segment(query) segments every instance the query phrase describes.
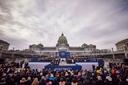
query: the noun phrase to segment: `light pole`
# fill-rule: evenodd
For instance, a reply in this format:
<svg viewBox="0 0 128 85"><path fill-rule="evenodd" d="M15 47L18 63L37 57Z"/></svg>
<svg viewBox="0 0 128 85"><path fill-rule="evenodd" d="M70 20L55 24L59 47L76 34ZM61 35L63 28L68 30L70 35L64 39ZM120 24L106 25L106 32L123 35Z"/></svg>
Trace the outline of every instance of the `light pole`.
<svg viewBox="0 0 128 85"><path fill-rule="evenodd" d="M112 50L113 60L115 60L115 57L114 52L112 47Z"/></svg>
<svg viewBox="0 0 128 85"><path fill-rule="evenodd" d="M125 58L127 58L127 46L125 44L125 49L124 50L125 54Z"/></svg>
<svg viewBox="0 0 128 85"><path fill-rule="evenodd" d="M85 57L85 47L84 49L84 59Z"/></svg>

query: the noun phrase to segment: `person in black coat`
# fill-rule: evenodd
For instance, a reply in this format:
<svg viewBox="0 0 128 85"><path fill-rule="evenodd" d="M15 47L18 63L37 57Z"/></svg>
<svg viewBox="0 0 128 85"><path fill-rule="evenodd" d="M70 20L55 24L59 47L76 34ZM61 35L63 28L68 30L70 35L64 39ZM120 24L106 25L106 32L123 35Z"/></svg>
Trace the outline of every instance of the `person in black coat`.
<svg viewBox="0 0 128 85"><path fill-rule="evenodd" d="M28 77L27 82L26 80L26 85L31 85L32 83L31 77Z"/></svg>
<svg viewBox="0 0 128 85"><path fill-rule="evenodd" d="M103 81L101 76L97 76L97 78L96 85L104 85L104 81Z"/></svg>

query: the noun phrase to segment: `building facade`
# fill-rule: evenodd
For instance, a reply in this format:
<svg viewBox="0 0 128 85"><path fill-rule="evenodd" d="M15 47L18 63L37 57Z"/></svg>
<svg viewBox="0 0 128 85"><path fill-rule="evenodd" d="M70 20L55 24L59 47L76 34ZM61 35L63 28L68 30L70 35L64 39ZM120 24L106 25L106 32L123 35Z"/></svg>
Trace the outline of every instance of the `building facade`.
<svg viewBox="0 0 128 85"><path fill-rule="evenodd" d="M0 51L7 51L9 47L9 43L5 41L1 40L0 41Z"/></svg>
<svg viewBox="0 0 128 85"><path fill-rule="evenodd" d="M125 40L122 40L116 43L117 52L118 51L128 51L128 39L123 39Z"/></svg>
<svg viewBox="0 0 128 85"><path fill-rule="evenodd" d="M29 49L39 54L43 55L47 55L52 57L57 56L59 56L59 52L63 51L71 53L70 54L70 56L73 56L71 57L76 56L85 56L87 54L96 53L97 52L101 52L102 50L97 49L96 46L97 45L89 44L89 45L85 43L80 46L78 46L74 47L69 45L67 39L64 35L63 33L62 33L57 42L56 46L52 47L45 47L41 44L36 45L36 44L31 45L30 44ZM108 51L105 50L103 51L107 52L109 51L107 50Z"/></svg>

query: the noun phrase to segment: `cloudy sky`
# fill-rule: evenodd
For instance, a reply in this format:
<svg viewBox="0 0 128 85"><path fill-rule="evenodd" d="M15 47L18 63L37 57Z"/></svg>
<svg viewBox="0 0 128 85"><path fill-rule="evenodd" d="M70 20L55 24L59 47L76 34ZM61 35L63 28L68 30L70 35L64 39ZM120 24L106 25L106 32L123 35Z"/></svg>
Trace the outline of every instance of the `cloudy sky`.
<svg viewBox="0 0 128 85"><path fill-rule="evenodd" d="M106 48L111 49L113 46L115 49L115 43L123 39L128 38L128 0L0 0L0 39L7 40L10 44L10 49L14 47L16 49L23 49L28 48L28 45L33 44L41 43L45 46L55 46L57 42L58 38L61 34L63 32L67 38L70 46L80 46L84 43L97 45L97 48Z"/></svg>

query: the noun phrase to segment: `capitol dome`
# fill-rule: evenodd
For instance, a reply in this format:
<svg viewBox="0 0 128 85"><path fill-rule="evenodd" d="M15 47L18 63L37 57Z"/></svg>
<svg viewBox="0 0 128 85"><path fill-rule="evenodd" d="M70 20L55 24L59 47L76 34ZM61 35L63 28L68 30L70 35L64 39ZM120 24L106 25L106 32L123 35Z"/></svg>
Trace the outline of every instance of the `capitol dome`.
<svg viewBox="0 0 128 85"><path fill-rule="evenodd" d="M81 45L82 48L86 48L88 45L85 43Z"/></svg>
<svg viewBox="0 0 128 85"><path fill-rule="evenodd" d="M63 33L62 33L58 40L57 46L58 45L68 45L68 43L67 39L64 35Z"/></svg>

